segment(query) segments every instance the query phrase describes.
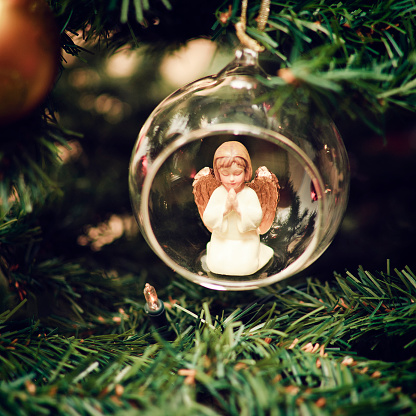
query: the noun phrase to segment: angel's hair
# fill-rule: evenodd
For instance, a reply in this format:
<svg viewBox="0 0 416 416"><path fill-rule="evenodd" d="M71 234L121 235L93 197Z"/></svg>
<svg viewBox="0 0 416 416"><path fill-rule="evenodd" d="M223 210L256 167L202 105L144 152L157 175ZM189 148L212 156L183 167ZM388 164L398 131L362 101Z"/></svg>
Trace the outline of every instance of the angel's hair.
<svg viewBox="0 0 416 416"><path fill-rule="evenodd" d="M252 175L252 169L251 160L248 152L246 148L242 143L235 141L229 141L224 143L218 147L214 155L213 164L214 173L217 180L220 180L220 176L218 171L220 168L229 167L234 163L244 168L245 173L245 177L244 179L246 183L251 179Z"/></svg>

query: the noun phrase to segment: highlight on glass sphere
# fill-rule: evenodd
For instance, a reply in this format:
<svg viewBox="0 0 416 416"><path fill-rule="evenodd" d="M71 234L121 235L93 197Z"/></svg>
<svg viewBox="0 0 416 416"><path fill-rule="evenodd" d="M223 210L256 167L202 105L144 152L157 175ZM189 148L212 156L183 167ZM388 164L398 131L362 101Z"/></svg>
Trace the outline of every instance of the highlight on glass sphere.
<svg viewBox="0 0 416 416"><path fill-rule="evenodd" d="M220 290L248 290L271 284L296 274L316 260L330 244L341 222L347 204L349 185L348 159L341 137L329 117L312 109L309 103L289 98L277 111L273 109L276 91L260 79L268 77L258 65L256 53L248 49L237 50L235 59L219 73L196 81L180 89L167 98L153 111L140 132L132 154L129 177L130 194L134 213L145 238L157 255L176 272L189 280L209 288Z"/></svg>

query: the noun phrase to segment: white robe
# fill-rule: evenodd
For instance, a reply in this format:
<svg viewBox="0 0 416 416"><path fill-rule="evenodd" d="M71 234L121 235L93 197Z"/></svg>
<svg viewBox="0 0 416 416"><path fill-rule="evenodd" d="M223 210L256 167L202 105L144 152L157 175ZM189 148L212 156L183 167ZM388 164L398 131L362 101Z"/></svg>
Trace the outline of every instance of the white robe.
<svg viewBox="0 0 416 416"><path fill-rule="evenodd" d="M211 240L207 245L207 265L210 271L217 274L241 276L253 274L267 264L273 255L273 249L261 243L258 228L262 219L262 210L257 196L254 190L246 186L236 194L241 216L233 211L224 216L226 202L228 193L224 186L219 186L212 194L203 215L203 222L212 232Z"/></svg>

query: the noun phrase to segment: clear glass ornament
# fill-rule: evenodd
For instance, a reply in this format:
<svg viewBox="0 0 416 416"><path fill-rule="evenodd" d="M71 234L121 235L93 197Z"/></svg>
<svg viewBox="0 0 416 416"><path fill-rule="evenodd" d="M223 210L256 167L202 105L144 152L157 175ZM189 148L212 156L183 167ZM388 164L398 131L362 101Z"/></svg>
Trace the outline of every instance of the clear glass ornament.
<svg viewBox="0 0 416 416"><path fill-rule="evenodd" d="M257 53L249 49L236 50L236 58L219 73L196 81L176 91L157 106L141 129L132 154L129 176L129 187L133 210L144 237L156 254L175 271L187 279L209 288L220 290L248 290L271 284L298 273L317 259L327 248L337 232L347 205L349 186L349 164L343 141L331 120L320 112L314 111L308 103L291 98L274 112L276 89L260 79L268 77L259 66ZM246 276L212 275L204 264L204 257L210 233L203 224L195 204L192 185L195 174L204 167L211 167L215 150L224 142L231 140L239 141L245 145L251 157L253 171L264 165L277 176L280 186L280 199L273 224L269 231L260 240L274 250L273 261L256 273Z"/></svg>

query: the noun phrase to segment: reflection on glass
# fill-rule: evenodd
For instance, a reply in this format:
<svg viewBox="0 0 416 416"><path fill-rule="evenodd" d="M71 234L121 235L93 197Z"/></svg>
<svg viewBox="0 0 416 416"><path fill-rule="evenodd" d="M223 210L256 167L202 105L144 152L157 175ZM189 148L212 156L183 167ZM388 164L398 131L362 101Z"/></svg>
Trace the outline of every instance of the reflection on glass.
<svg viewBox="0 0 416 416"><path fill-rule="evenodd" d="M305 268L319 257L331 242L340 224L347 202L349 183L348 161L343 143L335 127L327 117L309 107L306 103L298 102L291 98L278 111L272 112L273 102L268 98L271 89L258 79L265 75L258 66L252 51L244 51L219 74L195 82L177 91L158 106L143 126L133 152L130 169L130 193L134 212L142 232L150 245L163 261L184 277L199 284L220 289L245 290L267 285L290 276ZM192 184L195 174L204 167L211 166L215 151L224 141L237 140L247 147L254 171L260 166L265 166L278 177L280 188L280 199L273 224L269 231L261 237L262 241L274 250L273 259L264 268L250 276L224 276L211 274L204 264L205 249L211 235L203 224L194 201Z"/></svg>

